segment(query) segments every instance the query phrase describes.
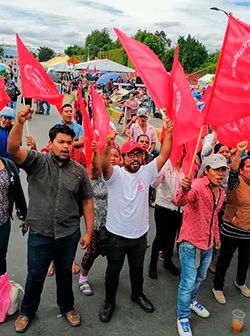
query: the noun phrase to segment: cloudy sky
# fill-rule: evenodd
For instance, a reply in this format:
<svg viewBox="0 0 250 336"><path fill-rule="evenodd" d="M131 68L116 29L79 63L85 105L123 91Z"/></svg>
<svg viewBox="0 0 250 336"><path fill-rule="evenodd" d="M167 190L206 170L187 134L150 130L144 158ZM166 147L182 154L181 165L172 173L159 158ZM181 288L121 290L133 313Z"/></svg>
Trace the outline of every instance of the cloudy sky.
<svg viewBox="0 0 250 336"><path fill-rule="evenodd" d="M236 0L238 1L225 0L117 0L32 0L0 0L1 25L0 32L0 43L15 43L15 33L19 34L25 44L31 47L48 46L61 53L67 46L75 44L83 45L85 37L93 30L107 27L114 39L113 27L117 27L127 34L132 35L139 29L151 31L164 30L174 43L180 34L185 36L189 33L204 43L211 52L221 46L227 20L226 16L222 13L209 10L210 7L216 6L232 12L237 17L250 24L250 1Z"/></svg>

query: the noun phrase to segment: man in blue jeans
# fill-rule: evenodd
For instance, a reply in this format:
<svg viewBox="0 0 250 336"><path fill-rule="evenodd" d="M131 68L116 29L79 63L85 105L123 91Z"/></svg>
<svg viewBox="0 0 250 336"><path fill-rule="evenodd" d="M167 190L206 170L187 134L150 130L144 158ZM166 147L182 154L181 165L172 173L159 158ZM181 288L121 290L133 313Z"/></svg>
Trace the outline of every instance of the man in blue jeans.
<svg viewBox="0 0 250 336"><path fill-rule="evenodd" d="M89 246L92 237L94 212L93 208L92 191L87 174L84 168L70 159L72 148L73 139L75 135L74 131L65 125L56 125L49 130L50 152L45 154L40 153L33 150L28 151L20 146L24 122L30 118L32 110L29 106L23 106L19 112L16 123L11 130L8 140L8 149L16 163L27 173L29 186L29 206L26 221L30 228L28 240L28 272L25 289L25 294L22 302L20 315L15 322L16 332L24 332L28 327L39 306L40 298L50 262L53 260L56 268L57 303L63 316L72 327L80 325L80 316L74 309L74 297L72 289L72 274L71 269L79 239L82 250ZM80 237L80 217L84 214L86 233Z"/></svg>
<svg viewBox="0 0 250 336"><path fill-rule="evenodd" d="M211 262L213 246L218 249L220 248L220 241L218 225L218 214L222 206L224 199L224 190L221 186L224 177L228 168L226 158L219 154L214 154L206 158L205 167L205 176L197 179L192 183L191 177L185 177L182 181L182 187L178 189L174 200L177 206L184 206L182 225L177 243L180 243L179 248L179 255L181 267L181 276L178 290L177 311L177 325L179 336L192 336L189 320L191 316L191 310L201 317L206 318L210 315L206 308L201 305L198 301L198 290L202 281L206 278L207 270Z"/></svg>

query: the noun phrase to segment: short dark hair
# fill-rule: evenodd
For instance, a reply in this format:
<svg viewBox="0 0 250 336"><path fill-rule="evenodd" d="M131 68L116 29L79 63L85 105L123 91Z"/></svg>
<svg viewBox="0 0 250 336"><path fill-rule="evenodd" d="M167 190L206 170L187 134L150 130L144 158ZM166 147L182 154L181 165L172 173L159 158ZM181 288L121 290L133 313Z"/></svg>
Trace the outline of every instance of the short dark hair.
<svg viewBox="0 0 250 336"><path fill-rule="evenodd" d="M67 107L73 108L71 104L67 103L62 106L62 110Z"/></svg>
<svg viewBox="0 0 250 336"><path fill-rule="evenodd" d="M148 135L146 134L141 134L137 137L136 142L138 142L139 141L141 137L147 137L149 142L150 140L150 139Z"/></svg>
<svg viewBox="0 0 250 336"><path fill-rule="evenodd" d="M243 157L241 160L239 167L241 169L244 167L245 163L246 160L250 159L250 155L246 155L248 156Z"/></svg>
<svg viewBox="0 0 250 336"><path fill-rule="evenodd" d="M49 138L51 142L53 142L55 138L58 133L62 133L68 135L72 137L72 141L74 139L75 135L75 134L74 130L67 126L63 124L58 124L54 126L49 130Z"/></svg>

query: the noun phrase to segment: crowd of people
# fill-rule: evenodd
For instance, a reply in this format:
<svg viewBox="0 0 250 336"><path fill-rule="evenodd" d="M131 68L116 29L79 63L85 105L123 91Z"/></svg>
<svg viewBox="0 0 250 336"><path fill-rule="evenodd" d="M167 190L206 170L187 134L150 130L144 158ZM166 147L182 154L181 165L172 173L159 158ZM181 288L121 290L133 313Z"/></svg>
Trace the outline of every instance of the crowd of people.
<svg viewBox="0 0 250 336"><path fill-rule="evenodd" d="M240 142L235 150L217 142L215 130L211 132L203 139L203 148L197 155L197 166L195 177L185 176L182 170L182 164L186 154L184 145L182 156L173 164L170 159L174 124L167 116L162 117L162 127L165 131L158 149L159 138L156 131L149 121L152 105L145 88L134 89L118 103L124 108L123 144L119 145L116 141L117 132L115 128L109 133L103 151L99 151L98 141L93 141L91 165L87 167L84 149L84 133L80 116L76 90L79 85L91 119L92 115L88 81L81 77L76 83L69 100L62 108L61 119L49 130L49 141L39 152L35 137L26 137L27 148L21 142L25 122L31 118L34 111L31 103L23 105L16 114L14 105L4 108L0 114L0 275L7 271L6 259L12 212L14 204L24 233L28 230L28 273L20 313L15 322L15 331L24 333L38 309L45 279L53 261L57 290L57 303L63 316L72 328L81 324L81 318L74 306L74 296L72 288L72 273L78 242L84 251L80 265L79 290L85 295L93 295L94 291L92 287L89 274L94 278L93 263L99 255L106 256L107 264L104 284L105 298L99 312L100 322L110 322L116 306L116 297L120 274L127 255L131 288L131 300L148 313L154 313L154 305L147 296L143 285L144 259L147 247L147 233L149 229L149 206L153 198L156 233L151 250L150 262L147 266L148 276L155 281L158 277L157 265L160 253L165 268L175 276L180 277L177 301L177 328L180 336L192 336L190 323L191 311L204 318L209 317L210 313L199 301L198 294L199 288L209 269L215 274L212 290L215 300L224 305L226 300L223 290L225 276L234 253L238 249L238 264L235 285L244 297L250 298L250 291L246 283L250 257L250 158L247 141ZM29 203L27 208L18 173L21 168L27 173ZM103 99L109 104L115 89L112 82L103 91ZM175 245L178 251L180 268L172 260ZM38 104L45 115L51 111L45 101ZM86 229L81 235L80 220L83 215Z"/></svg>

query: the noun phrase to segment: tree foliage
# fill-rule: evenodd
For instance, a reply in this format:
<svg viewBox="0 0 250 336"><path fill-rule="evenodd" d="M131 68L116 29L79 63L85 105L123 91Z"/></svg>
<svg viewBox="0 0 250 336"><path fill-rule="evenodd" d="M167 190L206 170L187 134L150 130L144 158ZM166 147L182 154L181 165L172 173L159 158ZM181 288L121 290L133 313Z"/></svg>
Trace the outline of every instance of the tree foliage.
<svg viewBox="0 0 250 336"><path fill-rule="evenodd" d="M49 60L55 56L55 53L53 49L46 47L39 47L37 51L38 59L41 62L45 62Z"/></svg>
<svg viewBox="0 0 250 336"><path fill-rule="evenodd" d="M158 35L148 32L145 29L144 31L138 30L138 31L133 38L143 43L149 47L159 58L162 58L164 54L165 46L165 44L162 38Z"/></svg>
<svg viewBox="0 0 250 336"><path fill-rule="evenodd" d="M162 62L165 67L167 71L171 71L172 66L174 58L175 48L171 48L166 50L165 50L164 54L162 58Z"/></svg>
<svg viewBox="0 0 250 336"><path fill-rule="evenodd" d="M207 60L208 56L208 52L205 46L200 42L189 34L186 39L182 36L179 37L177 42L180 47L179 55L179 59L182 64L183 67L185 72L190 73L191 73Z"/></svg>
<svg viewBox="0 0 250 336"><path fill-rule="evenodd" d="M167 38L167 37L166 33L162 30L160 31L156 31L155 34L157 36L161 39L164 44L164 45L166 48L170 48L172 43L171 39Z"/></svg>
<svg viewBox="0 0 250 336"><path fill-rule="evenodd" d="M64 53L70 57L73 56L81 55L86 54L86 48L76 45L71 45L73 46L66 47L68 48L64 50Z"/></svg>
<svg viewBox="0 0 250 336"><path fill-rule="evenodd" d="M91 59L95 56L97 56L98 52L102 50L105 50L105 46L108 45L112 45L112 39L111 39L107 28L103 28L105 29L99 30L97 29L92 31L86 38L85 43L85 48L88 48L88 52L89 56Z"/></svg>

